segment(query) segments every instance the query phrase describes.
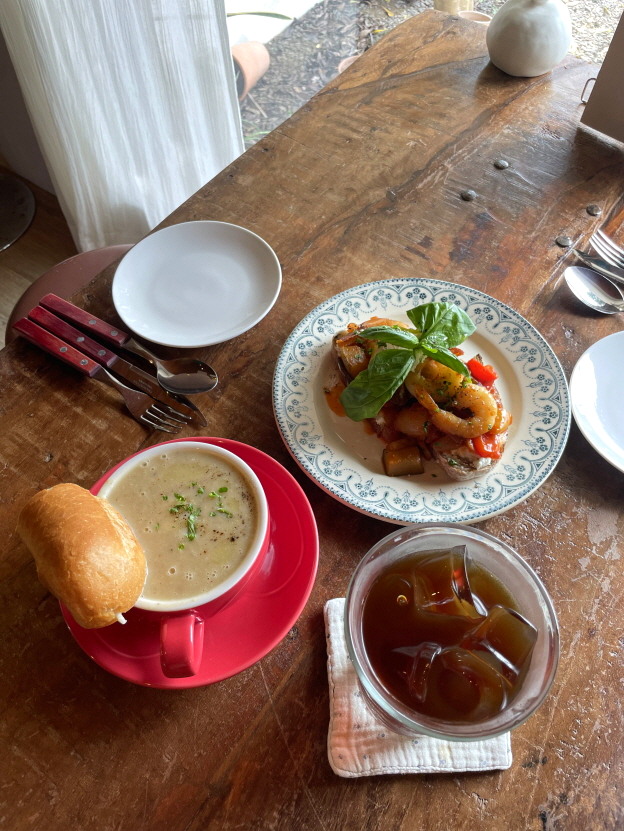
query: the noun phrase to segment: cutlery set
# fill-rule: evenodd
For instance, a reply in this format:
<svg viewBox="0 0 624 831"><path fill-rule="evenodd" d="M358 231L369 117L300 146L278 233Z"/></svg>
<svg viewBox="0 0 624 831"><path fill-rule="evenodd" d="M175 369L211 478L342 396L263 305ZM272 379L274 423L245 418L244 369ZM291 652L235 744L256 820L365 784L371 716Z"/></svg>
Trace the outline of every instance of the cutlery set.
<svg viewBox="0 0 624 831"><path fill-rule="evenodd" d="M573 252L588 268L572 266L565 269L565 279L571 291L580 301L593 310L606 314L612 314L624 310L624 294L620 287L624 282L624 251L599 228L590 238L590 244L598 256L572 248Z"/></svg>
<svg viewBox="0 0 624 831"><path fill-rule="evenodd" d="M210 390L218 383L216 374L208 365L194 359L181 359L177 361L161 362L127 334L53 294L47 294L29 314L14 325L14 329L26 339L88 376L115 388L120 392L132 416L142 424L164 432L175 433L191 422L202 427L208 423L198 408L185 395L177 394L180 389L190 393ZM156 373L156 377L121 357L84 332L92 333L106 343L144 357ZM172 371L173 367L181 371L177 374ZM169 382L166 388L163 379Z"/></svg>

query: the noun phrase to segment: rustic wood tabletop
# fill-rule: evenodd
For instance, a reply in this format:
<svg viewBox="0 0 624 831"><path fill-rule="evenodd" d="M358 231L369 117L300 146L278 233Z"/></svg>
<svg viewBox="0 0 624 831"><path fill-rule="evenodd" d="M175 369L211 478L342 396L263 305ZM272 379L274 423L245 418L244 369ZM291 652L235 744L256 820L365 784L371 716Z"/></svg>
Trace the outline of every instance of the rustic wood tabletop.
<svg viewBox="0 0 624 831"><path fill-rule="evenodd" d="M10 829L197 831L204 829L471 829L612 829L624 827L620 744L624 737L621 537L624 477L593 451L574 425L563 457L551 477L521 505L478 526L511 544L542 577L560 617L562 650L558 675L544 706L512 735L513 765L505 772L340 779L327 764L328 693L322 608L329 598L343 596L357 561L393 526L360 514L330 498L298 469L279 438L271 407L272 372L282 344L295 325L318 304L340 290L378 279L432 277L477 288L516 308L546 337L568 373L588 346L622 327L618 316L597 316L580 305L564 286L563 271L574 255L554 242L562 234L582 248L593 230L603 224L616 233L622 220L623 148L579 126L581 90L596 68L570 57L543 78L509 78L488 63L484 28L441 13L426 11L394 30L304 107L184 203L162 225L197 219L223 220L250 228L271 243L283 266L284 284L276 306L259 325L235 340L197 352L219 371L220 386L200 399L212 435L238 439L269 453L295 475L311 502L320 530L320 563L316 584L304 612L283 642L250 670L213 686L181 691L146 690L100 670L74 643L54 599L37 581L33 562L14 532L19 508L39 489L70 481L87 487L128 454L164 438L147 432L124 413L120 396L18 340L0 353L0 462L2 735L0 827ZM76 302L103 317L114 318L110 289L113 266L86 287ZM602 208L598 218L586 212L591 203ZM471 202L459 197L468 188L477 194ZM493 166L498 158L510 162L506 170Z"/></svg>

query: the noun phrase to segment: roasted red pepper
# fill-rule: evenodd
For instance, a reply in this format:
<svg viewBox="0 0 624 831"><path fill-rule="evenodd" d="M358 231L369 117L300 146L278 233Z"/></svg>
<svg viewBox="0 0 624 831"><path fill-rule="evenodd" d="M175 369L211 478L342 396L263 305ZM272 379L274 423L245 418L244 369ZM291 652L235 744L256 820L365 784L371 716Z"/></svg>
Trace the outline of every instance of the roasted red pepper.
<svg viewBox="0 0 624 831"><path fill-rule="evenodd" d="M474 357L466 363L467 366L471 373L472 377L480 383L487 387L494 383L498 376L496 372L491 365L484 365Z"/></svg>
<svg viewBox="0 0 624 831"><path fill-rule="evenodd" d="M475 452L480 456L485 458L500 459L502 454L500 449L499 434L486 433L482 435L474 438L472 440Z"/></svg>

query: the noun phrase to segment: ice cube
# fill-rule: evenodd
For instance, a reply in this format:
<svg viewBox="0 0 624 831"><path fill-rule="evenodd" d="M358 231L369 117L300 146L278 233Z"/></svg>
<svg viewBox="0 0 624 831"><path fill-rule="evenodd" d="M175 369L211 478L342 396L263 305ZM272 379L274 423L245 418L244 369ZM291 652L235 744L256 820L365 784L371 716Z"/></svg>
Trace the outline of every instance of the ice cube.
<svg viewBox="0 0 624 831"><path fill-rule="evenodd" d="M430 675L430 688L437 687L438 701L437 700L438 717L454 720L462 720L468 718L473 722L484 720L493 716L504 708L511 689L509 682L488 663L476 655L459 647L447 647L435 657Z"/></svg>
<svg viewBox="0 0 624 831"><path fill-rule="evenodd" d="M418 571L414 576L414 594L416 602L422 609L432 613L462 616L477 619L486 615L487 611L481 602L472 595L468 574L468 553L465 544L452 548L447 552L434 551L429 557L418 560Z"/></svg>
<svg viewBox="0 0 624 831"><path fill-rule="evenodd" d="M403 663L403 673L411 696L420 702L424 702L427 694L429 675L432 663L436 656L441 652L441 647L436 643L426 642L415 646L401 647L393 651Z"/></svg>
<svg viewBox="0 0 624 831"><path fill-rule="evenodd" d="M518 612L496 604L490 610L486 618L475 628L464 636L460 646L486 662L505 677L511 684L515 684L528 663L537 639L537 629Z"/></svg>
<svg viewBox="0 0 624 831"><path fill-rule="evenodd" d="M465 615L439 613L415 606L411 611L409 620L411 641L425 642L425 641L438 643L444 646L454 643L458 643L467 633L474 629L475 625L481 618L476 619Z"/></svg>

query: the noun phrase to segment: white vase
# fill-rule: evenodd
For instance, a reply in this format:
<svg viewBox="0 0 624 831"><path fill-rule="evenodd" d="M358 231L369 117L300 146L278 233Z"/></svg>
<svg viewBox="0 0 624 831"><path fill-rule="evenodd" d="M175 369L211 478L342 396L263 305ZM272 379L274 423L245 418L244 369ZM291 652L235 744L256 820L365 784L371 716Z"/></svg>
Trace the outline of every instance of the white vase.
<svg viewBox="0 0 624 831"><path fill-rule="evenodd" d="M570 15L566 5L560 0L508 0L494 16L488 28L486 41L491 61L500 69L510 75L524 77L532 77L541 75L549 71L561 61L568 51L572 36Z"/></svg>

